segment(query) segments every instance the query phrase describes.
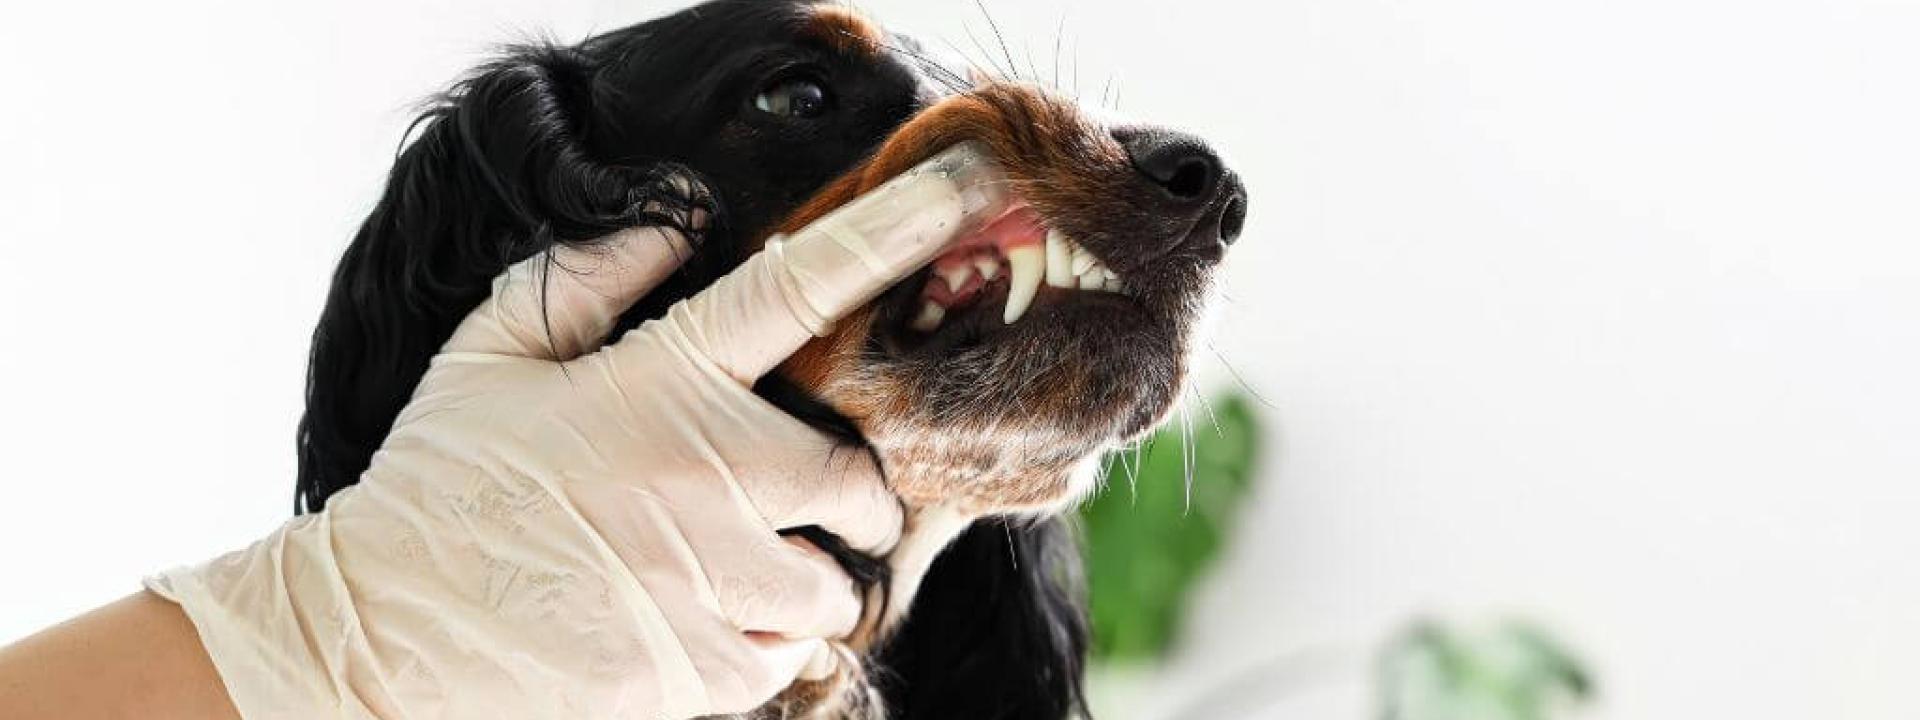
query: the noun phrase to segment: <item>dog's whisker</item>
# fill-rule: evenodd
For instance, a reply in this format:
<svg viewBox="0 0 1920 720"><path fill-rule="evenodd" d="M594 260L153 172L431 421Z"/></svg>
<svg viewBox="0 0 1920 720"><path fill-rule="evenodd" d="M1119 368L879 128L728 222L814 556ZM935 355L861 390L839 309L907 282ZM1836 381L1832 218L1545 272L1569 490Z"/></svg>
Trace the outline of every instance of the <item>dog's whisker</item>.
<svg viewBox="0 0 1920 720"><path fill-rule="evenodd" d="M1017 79L1017 74L1010 68L1002 68L998 60L993 57L975 35L971 27L963 25L963 29L966 33L969 40L982 57L994 71L993 76L1011 79Z"/></svg>
<svg viewBox="0 0 1920 720"><path fill-rule="evenodd" d="M988 24L998 43L1003 55L1007 62L1009 67L1017 70L1016 64L1008 47L1005 36L985 4L984 0L975 0L975 4Z"/></svg>
<svg viewBox="0 0 1920 720"><path fill-rule="evenodd" d="M1190 403L1183 403L1180 411L1181 421L1181 443L1183 470L1183 515L1192 511L1192 496L1196 463Z"/></svg>
<svg viewBox="0 0 1920 720"><path fill-rule="evenodd" d="M918 61L922 67L930 72L930 76L949 90L958 93L967 93L971 88L971 84L954 71L932 58L901 46L861 36L846 30L837 30L840 34L862 42L870 42L878 47L910 57Z"/></svg>
<svg viewBox="0 0 1920 720"><path fill-rule="evenodd" d="M1016 544L1013 538L1011 525L1003 523L1002 528L1005 533L1007 544L1008 556L1011 566L1014 570L1018 570L1019 566L1019 561L1016 549Z"/></svg>
<svg viewBox="0 0 1920 720"><path fill-rule="evenodd" d="M952 40L942 37L941 41L945 46L965 63L969 72L978 77L987 80L1000 79L1005 78L1005 74L989 60L985 66L971 54L958 46ZM970 87L974 84L973 78L969 78L968 83ZM976 39L974 46L979 47Z"/></svg>
<svg viewBox="0 0 1920 720"><path fill-rule="evenodd" d="M1027 62L1028 76L1032 82L1039 83L1039 75L1030 42L1022 41L1023 53Z"/></svg>
<svg viewBox="0 0 1920 720"><path fill-rule="evenodd" d="M1203 394L1194 389L1190 391L1195 399L1199 401L1216 433L1217 437L1225 438L1225 434L1217 416L1213 405L1209 399Z"/></svg>
<svg viewBox="0 0 1920 720"><path fill-rule="evenodd" d="M1137 469L1135 464L1129 462L1129 455L1135 453L1139 442L1140 441L1136 440L1116 446L1110 453L1110 458L1120 466L1127 478L1131 500L1137 500Z"/></svg>
<svg viewBox="0 0 1920 720"><path fill-rule="evenodd" d="M1051 71L1052 75L1051 85L1056 90L1060 89L1060 77L1061 55L1066 16L1063 12L1056 29Z"/></svg>
<svg viewBox="0 0 1920 720"><path fill-rule="evenodd" d="M1277 406L1265 397L1249 383L1240 372L1210 340L1203 341L1206 346L1234 380L1239 387L1263 406L1277 410Z"/></svg>

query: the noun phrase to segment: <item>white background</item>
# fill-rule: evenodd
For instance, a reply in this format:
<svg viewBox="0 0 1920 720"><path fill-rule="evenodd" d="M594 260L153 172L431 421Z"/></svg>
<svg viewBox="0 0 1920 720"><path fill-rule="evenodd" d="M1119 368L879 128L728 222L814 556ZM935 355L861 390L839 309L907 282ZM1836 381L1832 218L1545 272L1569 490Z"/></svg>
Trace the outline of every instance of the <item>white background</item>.
<svg viewBox="0 0 1920 720"><path fill-rule="evenodd" d="M1253 191L1251 220L1233 258L1215 347L1270 404L1267 468L1232 554L1199 599L1201 615L1164 681L1130 709L1153 717L1240 670L1288 657L1332 658L1259 717L1365 718L1366 649L1414 612L1475 619L1524 612L1563 633L1598 667L1602 718L1911 718L1920 666L1920 378L1920 6L1902 1L1629 0L994 2L989 7L1047 75L1061 22L1085 93L1116 76L1124 112L1198 129L1226 150ZM11 2L0 13L0 237L5 340L0 355L0 642L133 590L141 574L229 549L269 530L289 512L304 350L335 258L375 195L413 103L480 59L489 44L539 30L567 40L661 13L661 2L273 2ZM986 28L970 2L865 1L859 5L892 24L970 48Z"/></svg>

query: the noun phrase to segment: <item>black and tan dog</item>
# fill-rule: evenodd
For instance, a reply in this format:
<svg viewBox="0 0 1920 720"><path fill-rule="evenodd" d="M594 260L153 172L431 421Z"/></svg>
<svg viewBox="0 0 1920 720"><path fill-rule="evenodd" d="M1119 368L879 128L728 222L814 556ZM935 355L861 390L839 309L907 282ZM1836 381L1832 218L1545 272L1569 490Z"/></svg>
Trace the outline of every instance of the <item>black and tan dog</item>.
<svg viewBox="0 0 1920 720"><path fill-rule="evenodd" d="M988 150L1005 171L1015 208L803 349L755 389L782 407L871 450L910 512L908 531L892 557L841 559L873 588L868 621L849 645L866 658L866 675L795 687L768 707L768 715L924 718L1060 718L1084 713L1080 687L1087 634L1073 540L1057 512L1090 489L1099 453L1151 429L1175 404L1212 276L1246 215L1246 192L1233 172L1198 138L1150 126L1105 124L1040 86L987 78L935 62L911 38L889 33L843 6L787 0L720 0L572 45L524 47L477 71L422 117L418 138L400 155L383 196L342 259L315 336L300 444L299 502L309 511L358 478L436 351L508 264L560 244L580 244L639 223L686 228L699 249L682 270L622 318L628 329L711 283L778 232L795 229L947 146L969 140ZM698 228L687 221L696 210L713 218Z"/></svg>

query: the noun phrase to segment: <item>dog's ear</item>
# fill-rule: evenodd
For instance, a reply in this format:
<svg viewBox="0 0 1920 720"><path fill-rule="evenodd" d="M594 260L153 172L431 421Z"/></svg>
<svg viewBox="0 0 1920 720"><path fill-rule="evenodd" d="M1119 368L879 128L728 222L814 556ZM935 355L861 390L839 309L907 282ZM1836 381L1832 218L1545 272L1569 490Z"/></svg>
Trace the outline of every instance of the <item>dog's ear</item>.
<svg viewBox="0 0 1920 720"><path fill-rule="evenodd" d="M881 648L877 664L884 674L878 678L891 717L933 720L948 718L975 720L1056 720L1087 716L1082 681L1089 635L1079 553L1068 519L1052 517L1037 521L992 519L976 522L936 559L918 590L904 623Z"/></svg>
<svg viewBox="0 0 1920 720"><path fill-rule="evenodd" d="M593 117L595 62L577 49L545 45L514 48L440 97L415 124L419 137L398 156L382 197L346 251L335 274L311 347L304 416L298 429L299 465L296 510L317 511L332 493L357 481L436 352L464 316L488 295L492 278L512 263L560 243L582 243L635 224L665 224L687 229L694 206L712 210L695 183L676 183L675 178L692 176L682 168L660 165L637 169L600 164L580 138Z"/></svg>

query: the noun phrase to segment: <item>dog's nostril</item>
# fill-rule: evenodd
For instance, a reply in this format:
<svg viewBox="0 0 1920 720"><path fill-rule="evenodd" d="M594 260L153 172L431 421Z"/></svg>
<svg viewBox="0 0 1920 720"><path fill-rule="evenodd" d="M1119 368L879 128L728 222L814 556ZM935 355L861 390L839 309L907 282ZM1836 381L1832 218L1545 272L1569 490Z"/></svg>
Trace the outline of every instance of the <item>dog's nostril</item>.
<svg viewBox="0 0 1920 720"><path fill-rule="evenodd" d="M1231 244L1235 241L1242 231L1247 210L1247 196L1242 192L1235 193L1226 206L1222 215L1219 228L1221 242Z"/></svg>
<svg viewBox="0 0 1920 720"><path fill-rule="evenodd" d="M1180 161L1177 167L1169 178L1163 180L1156 178L1162 186L1177 197L1190 198L1202 196L1210 184L1213 173L1211 166L1205 161L1197 157L1190 157Z"/></svg>
<svg viewBox="0 0 1920 720"><path fill-rule="evenodd" d="M1174 199L1189 202L1210 199L1218 185L1222 171L1220 159L1199 139L1184 133L1156 129L1116 132L1116 138L1120 141L1137 171Z"/></svg>
<svg viewBox="0 0 1920 720"><path fill-rule="evenodd" d="M1175 199L1189 201L1208 197L1216 184L1218 173L1218 160L1202 146L1185 143L1161 144L1134 158L1136 168Z"/></svg>

